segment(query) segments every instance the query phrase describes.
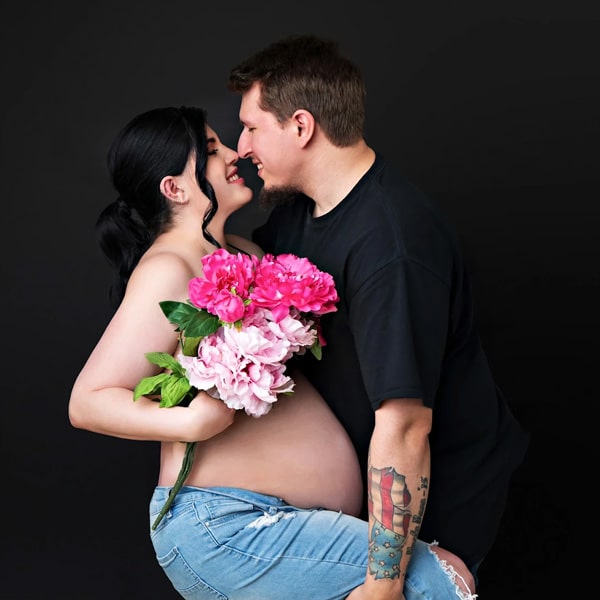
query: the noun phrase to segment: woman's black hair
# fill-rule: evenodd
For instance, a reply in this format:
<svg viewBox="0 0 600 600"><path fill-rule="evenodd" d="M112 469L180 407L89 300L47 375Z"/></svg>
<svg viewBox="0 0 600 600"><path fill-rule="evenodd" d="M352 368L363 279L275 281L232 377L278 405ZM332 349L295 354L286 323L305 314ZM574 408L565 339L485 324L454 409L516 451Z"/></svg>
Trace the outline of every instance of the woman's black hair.
<svg viewBox="0 0 600 600"><path fill-rule="evenodd" d="M153 109L136 116L121 130L109 149L107 159L108 170L113 186L119 195L117 199L105 208L99 216L96 225L97 240L104 255L116 271L116 278L110 290L110 298L115 306L121 303L129 277L143 254L158 236L171 226L173 215L171 204L160 191L160 182L165 176L182 174L192 153L196 159L196 176L200 189L210 199L210 204L203 218L202 229L204 237L217 247L221 246L208 231L207 227L219 207L212 187L205 176L207 156L206 113L203 109L192 107L166 107Z"/></svg>

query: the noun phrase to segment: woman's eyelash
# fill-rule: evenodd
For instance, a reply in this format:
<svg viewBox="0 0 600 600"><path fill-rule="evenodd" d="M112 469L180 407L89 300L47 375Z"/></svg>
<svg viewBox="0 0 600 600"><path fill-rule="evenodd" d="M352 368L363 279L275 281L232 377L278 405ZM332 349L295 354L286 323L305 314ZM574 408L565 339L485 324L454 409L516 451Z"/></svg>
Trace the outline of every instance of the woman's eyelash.
<svg viewBox="0 0 600 600"><path fill-rule="evenodd" d="M208 155L216 155L218 153L218 149L216 148L208 151Z"/></svg>

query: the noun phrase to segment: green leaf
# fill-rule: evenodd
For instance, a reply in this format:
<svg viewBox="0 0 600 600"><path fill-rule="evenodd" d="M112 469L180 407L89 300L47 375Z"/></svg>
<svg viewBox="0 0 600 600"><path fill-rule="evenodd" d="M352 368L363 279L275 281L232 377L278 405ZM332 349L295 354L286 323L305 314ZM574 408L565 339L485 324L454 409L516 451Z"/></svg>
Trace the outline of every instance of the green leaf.
<svg viewBox="0 0 600 600"><path fill-rule="evenodd" d="M202 310L186 302L168 301L163 301L159 303L161 309L165 315L172 324L178 325L178 331L182 331L186 326L190 319L196 314L201 312Z"/></svg>
<svg viewBox="0 0 600 600"><path fill-rule="evenodd" d="M160 373L160 374L143 378L140 380L134 389L134 402L142 396L153 395L160 393L161 388L164 383L170 376L168 373Z"/></svg>
<svg viewBox="0 0 600 600"><path fill-rule="evenodd" d="M217 331L220 325L219 318L205 311L199 311L192 315L191 315L184 327L186 337L196 338L196 337L200 338L213 333Z"/></svg>
<svg viewBox="0 0 600 600"><path fill-rule="evenodd" d="M202 338L203 337L190 337L186 336L183 341L182 351L185 356L197 356L197 352L199 344Z"/></svg>
<svg viewBox="0 0 600 600"><path fill-rule="evenodd" d="M168 369L180 376L185 376L185 371L178 361L170 354L162 352L152 352L144 354L149 362L158 366L164 369Z"/></svg>
<svg viewBox="0 0 600 600"><path fill-rule="evenodd" d="M168 408L178 405L183 400L187 393L192 387L187 378L172 375L162 384L161 393L161 399L160 406Z"/></svg>
<svg viewBox="0 0 600 600"><path fill-rule="evenodd" d="M322 356L322 347L317 338L311 347L310 350L317 360L321 360Z"/></svg>

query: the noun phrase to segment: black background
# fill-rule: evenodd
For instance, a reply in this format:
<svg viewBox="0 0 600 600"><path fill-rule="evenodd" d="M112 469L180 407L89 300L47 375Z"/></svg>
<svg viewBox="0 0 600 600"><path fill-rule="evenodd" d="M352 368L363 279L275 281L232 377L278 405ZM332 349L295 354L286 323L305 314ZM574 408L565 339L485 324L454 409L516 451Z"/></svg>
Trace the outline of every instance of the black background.
<svg viewBox="0 0 600 600"><path fill-rule="evenodd" d="M216 2L45 2L38 0L3 8L0 30L1 68L2 329L3 363L1 417L1 596L7 600L36 599L84 600L178 598L154 558L147 530L147 505L157 474L158 444L119 440L71 428L66 414L72 383L111 315L106 289L112 276L96 245L93 226L98 212L114 198L103 163L108 145L120 127L136 113L161 105L197 104L208 108L210 123L230 146L236 144L238 98L225 90L228 69L251 52L286 34L310 31L338 39L346 53L363 68L368 89L367 142L401 167L414 182L437 199L458 231L474 280L479 326L491 366L515 413L533 435L529 455L514 479L509 505L496 545L481 570L480 600L587 596L590 561L584 548L596 516L586 505L596 470L593 409L597 396L599 271L598 267L600 98L598 10L574 3L522 2L372 2L355 6L343 1ZM266 217L253 203L231 218L229 230L246 235ZM241 172L254 188L259 182L245 164Z"/></svg>

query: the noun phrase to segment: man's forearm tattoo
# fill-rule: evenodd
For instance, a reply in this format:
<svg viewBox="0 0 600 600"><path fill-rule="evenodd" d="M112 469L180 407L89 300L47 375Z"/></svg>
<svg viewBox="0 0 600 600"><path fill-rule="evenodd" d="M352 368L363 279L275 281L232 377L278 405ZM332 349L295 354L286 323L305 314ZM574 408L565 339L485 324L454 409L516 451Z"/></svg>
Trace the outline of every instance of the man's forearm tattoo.
<svg viewBox="0 0 600 600"><path fill-rule="evenodd" d="M405 477L399 474L391 467L380 469L370 467L369 472L368 498L369 506L369 512L374 520L370 536L368 561L370 574L376 579L389 578L393 579L400 576L400 562L406 545L407 554L412 551L413 543L407 544L409 536L416 538L418 533L418 529L410 529L411 522L420 524L425 507L426 497L421 500L418 514L413 516L410 510L412 496L407 486ZM428 484L427 478L421 478L421 484L418 489L425 497Z"/></svg>

